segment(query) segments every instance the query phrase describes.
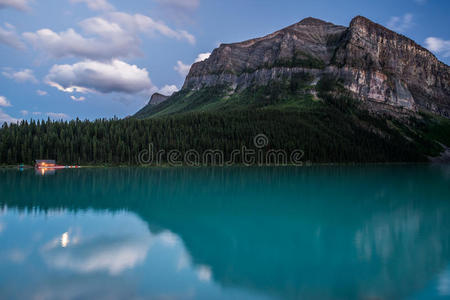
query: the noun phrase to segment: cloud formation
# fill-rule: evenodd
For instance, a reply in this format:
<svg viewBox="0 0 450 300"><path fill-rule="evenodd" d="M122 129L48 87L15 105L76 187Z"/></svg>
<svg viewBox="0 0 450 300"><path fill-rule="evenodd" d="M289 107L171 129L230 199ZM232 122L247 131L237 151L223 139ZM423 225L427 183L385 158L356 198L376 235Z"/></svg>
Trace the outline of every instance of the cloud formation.
<svg viewBox="0 0 450 300"><path fill-rule="evenodd" d="M139 32L144 33L151 36L157 34L172 38L179 40L185 40L191 44L195 44L196 40L194 36L188 32L184 30L176 30L171 28L161 21L157 21L147 16L141 14L137 14L131 15L126 13L120 12L113 12L108 14L108 18L114 22L119 24L129 32Z"/></svg>
<svg viewBox="0 0 450 300"><path fill-rule="evenodd" d="M5 113L4 113L2 109L0 109L0 124L7 123L16 123L21 121L21 119L17 119L12 117L9 115Z"/></svg>
<svg viewBox="0 0 450 300"><path fill-rule="evenodd" d="M68 116L68 115L64 113L59 113L50 112L46 113L47 116L52 119L59 120L66 120L70 118L70 116Z"/></svg>
<svg viewBox="0 0 450 300"><path fill-rule="evenodd" d="M28 0L0 0L0 9L7 8L12 8L17 10L26 11L30 9L29 4L32 1Z"/></svg>
<svg viewBox="0 0 450 300"><path fill-rule="evenodd" d="M35 32L27 32L23 34L24 39L32 44L34 48L42 50L50 56L57 58L68 57L78 57L96 60L104 60L116 58L122 58L142 55L140 49L141 41L138 34L145 34L148 36L160 35L179 40L184 40L192 44L195 44L195 37L186 31L182 30L175 30L166 25L147 16L139 14L132 15L120 12L111 12L102 17L95 17L86 19L78 23L84 34L78 33L75 29L71 28L58 33L48 28L41 29Z"/></svg>
<svg viewBox="0 0 450 300"><path fill-rule="evenodd" d="M79 102L80 102L84 101L86 98L82 96L78 97L72 95L72 96L69 97L74 101Z"/></svg>
<svg viewBox="0 0 450 300"><path fill-rule="evenodd" d="M44 259L50 265L58 269L69 270L81 273L106 272L112 275L117 275L125 270L133 268L144 260L151 245L150 236L146 236L137 238L133 236L114 237L104 236L101 236L85 240L75 245L70 245L66 248L59 247L57 243L51 243L43 249Z"/></svg>
<svg viewBox="0 0 450 300"><path fill-rule="evenodd" d="M188 75L189 72L192 65L189 65L185 64L180 60L179 60L174 68L180 75L184 77ZM194 62L195 63L208 59L211 54L212 53L200 53L197 57Z"/></svg>
<svg viewBox="0 0 450 300"><path fill-rule="evenodd" d="M7 68L1 73L6 77L12 79L18 82L26 82L28 81L33 83L37 83L38 81L35 77L32 70L30 69L24 69L19 71L15 71L9 68Z"/></svg>
<svg viewBox="0 0 450 300"><path fill-rule="evenodd" d="M16 32L14 26L8 23L5 23L5 28L4 28L0 26L0 43L7 45L16 49L22 50L25 49L25 45L21 40L19 36Z"/></svg>
<svg viewBox="0 0 450 300"><path fill-rule="evenodd" d="M45 115L50 118L56 120L65 120L70 119L70 116L64 113L46 112L48 113L44 113L44 115ZM21 110L20 113L24 116L26 116L30 114L31 113L27 110ZM43 113L41 112L31 112L32 115L36 117L41 116L43 115Z"/></svg>
<svg viewBox="0 0 450 300"><path fill-rule="evenodd" d="M107 11L114 10L114 6L113 6L106 0L70 0L71 3L85 3L88 7L90 9L96 11Z"/></svg>
<svg viewBox="0 0 450 300"><path fill-rule="evenodd" d="M3 107L9 107L13 106L11 104L5 96L0 96L0 106Z"/></svg>
<svg viewBox="0 0 450 300"><path fill-rule="evenodd" d="M37 90L36 93L40 96L44 96L48 94L46 91L41 90Z"/></svg>
<svg viewBox="0 0 450 300"><path fill-rule="evenodd" d="M396 16L391 17L387 24L387 27L395 31L402 33L404 32L413 26L413 15L409 13L405 14L405 15L400 17Z"/></svg>
<svg viewBox="0 0 450 300"><path fill-rule="evenodd" d="M141 69L135 65L131 65L119 60L113 60L110 62L102 62L87 60L71 65L54 65L47 76L46 81L49 85L57 88L62 91L71 93L76 91L83 93L91 92L108 93L116 92L129 94L133 94L149 90L154 87L145 68Z"/></svg>
<svg viewBox="0 0 450 300"><path fill-rule="evenodd" d="M443 57L450 57L450 40L445 40L440 38L434 37L428 37L425 41L426 48L427 48L431 51L443 55Z"/></svg>
<svg viewBox="0 0 450 300"><path fill-rule="evenodd" d="M165 11L167 16L172 19L179 23L182 22L188 22L192 21L192 15L199 6L201 0L156 0L159 4L163 11Z"/></svg>
<svg viewBox="0 0 450 300"><path fill-rule="evenodd" d="M197 57L195 61L196 62L194 63L203 61L209 58L211 54L212 53L207 52L209 53L200 53Z"/></svg>
<svg viewBox="0 0 450 300"><path fill-rule="evenodd" d="M177 63L177 64L174 68L174 70L178 72L180 75L184 77L188 75L191 65L187 65L182 62L183 61L178 60Z"/></svg>
<svg viewBox="0 0 450 300"><path fill-rule="evenodd" d="M179 90L177 86L173 85L166 85L159 89L159 93L160 93L167 96L171 96L173 93L178 91Z"/></svg>
<svg viewBox="0 0 450 300"><path fill-rule="evenodd" d="M140 53L139 50L140 41L134 36L127 34L116 25L103 20L95 24L100 27L95 29L98 33L102 30L104 32L109 30L109 34L98 35L93 38L87 38L82 36L73 29L69 29L63 32L57 33L49 29L41 29L34 33L27 32L23 34L24 38L29 42L37 49L43 50L48 55L56 58L69 57L78 57L101 60L115 58L132 56Z"/></svg>

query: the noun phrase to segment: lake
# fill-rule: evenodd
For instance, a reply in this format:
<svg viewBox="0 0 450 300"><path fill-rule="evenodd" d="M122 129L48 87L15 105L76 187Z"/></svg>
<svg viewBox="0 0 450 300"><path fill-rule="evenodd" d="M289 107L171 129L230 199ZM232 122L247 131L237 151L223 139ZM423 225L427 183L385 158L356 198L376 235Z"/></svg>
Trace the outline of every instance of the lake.
<svg viewBox="0 0 450 300"><path fill-rule="evenodd" d="M444 299L450 297L450 166L426 165L372 165L368 166L328 166L261 168L124 168L64 170L42 176L34 171L0 170L0 299L421 299Z"/></svg>

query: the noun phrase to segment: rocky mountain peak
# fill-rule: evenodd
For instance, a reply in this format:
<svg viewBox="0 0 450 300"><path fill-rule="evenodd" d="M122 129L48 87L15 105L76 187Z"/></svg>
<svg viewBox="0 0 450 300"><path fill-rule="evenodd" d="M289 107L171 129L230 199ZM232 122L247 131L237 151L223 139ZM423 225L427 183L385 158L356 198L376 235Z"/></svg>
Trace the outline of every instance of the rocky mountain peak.
<svg viewBox="0 0 450 300"><path fill-rule="evenodd" d="M359 15L358 15L351 20L350 25L349 27L358 26L373 25L377 25L382 26L378 24L363 16Z"/></svg>
<svg viewBox="0 0 450 300"><path fill-rule="evenodd" d="M358 16L351 21L348 31L335 53L333 60L334 68L338 67L338 76L345 80L348 89L361 99L413 111L424 110L450 118L450 68L445 64L441 62L429 51L412 40L364 17Z"/></svg>
<svg viewBox="0 0 450 300"><path fill-rule="evenodd" d="M323 20L311 17L308 17L304 19L297 23L298 25L311 26L320 26L329 25L333 25L335 24L324 21Z"/></svg>
<svg viewBox="0 0 450 300"><path fill-rule="evenodd" d="M344 87L357 99L374 111L405 111L414 112L424 110L450 118L450 68L440 61L429 51L408 38L362 16L353 17L349 27L335 25L316 18L309 17L295 24L260 38L232 44L223 44L212 52L208 60L193 65L184 83L183 90L199 90L205 87L220 86L228 86L236 93L255 86L265 86L274 81L287 81L300 74L310 74L316 83L325 76L331 76L342 82Z"/></svg>
<svg viewBox="0 0 450 300"><path fill-rule="evenodd" d="M166 96L159 93L154 93L151 97L149 101L149 105L156 105L161 103L165 101L170 97L168 96Z"/></svg>

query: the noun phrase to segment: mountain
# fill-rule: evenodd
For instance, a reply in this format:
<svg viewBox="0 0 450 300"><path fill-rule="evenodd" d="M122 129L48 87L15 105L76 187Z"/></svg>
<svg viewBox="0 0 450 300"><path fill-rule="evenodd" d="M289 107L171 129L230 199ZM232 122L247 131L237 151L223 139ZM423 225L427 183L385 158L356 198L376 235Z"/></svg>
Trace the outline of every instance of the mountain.
<svg viewBox="0 0 450 300"><path fill-rule="evenodd" d="M170 96L166 96L159 93L154 93L151 97L147 105L135 114L135 116L139 116L141 115L145 116L146 115L148 110L156 105L160 104L167 100Z"/></svg>
<svg viewBox="0 0 450 300"><path fill-rule="evenodd" d="M450 145L450 69L430 52L413 41L359 15L353 19L348 27L341 26L313 18L307 18L293 25L263 37L232 44L223 44L213 51L209 58L192 66L181 90L159 105L147 105L133 118L154 120L170 137L168 142L176 149L189 149L187 145L210 149L230 150L231 146L248 145L254 136L261 133L266 134L271 142L266 149L303 149L305 153L304 159L313 162L357 162L428 161L448 161L445 151ZM183 135L178 134L174 124L183 127Z"/></svg>
<svg viewBox="0 0 450 300"><path fill-rule="evenodd" d="M281 101L287 86L292 94L306 96L317 100L320 86L319 82L337 83L342 88L339 93L358 100L363 108L375 113L385 113L399 117L407 116L423 111L449 118L450 114L450 67L438 60L431 52L404 36L396 33L359 15L353 19L348 27L340 26L313 18L307 18L293 25L263 37L237 43L220 45L207 60L196 63L192 66L181 91L173 95L162 105L146 109L146 114L141 113L135 116L141 118L193 111L210 111L236 108L249 105L264 106ZM248 99L248 93L262 92L258 99ZM277 95L267 89L268 85L283 90Z"/></svg>
<svg viewBox="0 0 450 300"><path fill-rule="evenodd" d="M159 93L154 93L151 97L149 103L151 105L157 105L165 101L170 97L168 96L166 96Z"/></svg>

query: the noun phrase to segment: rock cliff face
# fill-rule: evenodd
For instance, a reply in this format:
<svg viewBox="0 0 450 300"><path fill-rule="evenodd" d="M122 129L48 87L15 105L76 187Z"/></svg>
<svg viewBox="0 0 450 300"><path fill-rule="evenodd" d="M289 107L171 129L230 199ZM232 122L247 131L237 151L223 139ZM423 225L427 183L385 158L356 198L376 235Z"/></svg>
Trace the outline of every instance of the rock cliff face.
<svg viewBox="0 0 450 300"><path fill-rule="evenodd" d="M313 75L312 85L325 76L332 76L342 82L344 87L373 110L394 110L413 111L424 110L450 118L450 68L439 60L430 52L413 41L363 17L355 17L347 28L311 18L307 18L296 24L261 38L233 44L223 44L213 52L208 59L193 65L186 80L182 90L198 90L205 87L218 86L230 86L235 93L252 86L267 85L269 82L287 80L297 73L307 73Z"/></svg>
<svg viewBox="0 0 450 300"><path fill-rule="evenodd" d="M149 105L157 105L165 101L170 97L168 96L166 96L159 93L154 93L151 97L149 103Z"/></svg>

